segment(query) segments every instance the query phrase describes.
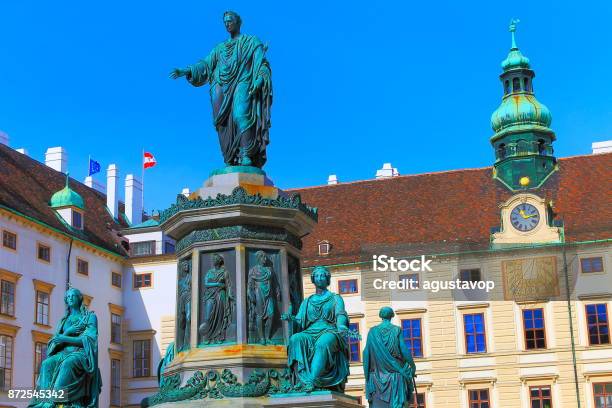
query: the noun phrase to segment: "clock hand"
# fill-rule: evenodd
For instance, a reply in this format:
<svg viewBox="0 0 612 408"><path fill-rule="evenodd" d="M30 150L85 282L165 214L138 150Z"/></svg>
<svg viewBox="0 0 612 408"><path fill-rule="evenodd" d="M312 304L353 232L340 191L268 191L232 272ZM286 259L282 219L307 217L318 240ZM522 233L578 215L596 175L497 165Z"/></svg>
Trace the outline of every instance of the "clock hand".
<svg viewBox="0 0 612 408"><path fill-rule="evenodd" d="M527 219L538 216L536 215L538 214L533 214L529 215L525 214L525 212L522 208L521 210L520 208L519 213L523 219Z"/></svg>

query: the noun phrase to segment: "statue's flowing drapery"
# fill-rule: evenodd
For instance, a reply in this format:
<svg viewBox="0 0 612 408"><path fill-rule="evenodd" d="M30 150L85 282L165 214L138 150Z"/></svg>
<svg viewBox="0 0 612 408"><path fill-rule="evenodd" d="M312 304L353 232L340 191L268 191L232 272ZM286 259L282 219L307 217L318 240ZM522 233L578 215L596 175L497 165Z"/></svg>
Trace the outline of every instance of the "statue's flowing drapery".
<svg viewBox="0 0 612 408"><path fill-rule="evenodd" d="M192 85L200 86L209 81L214 125L217 131L225 163L229 165L239 164L240 155L245 155L251 158L253 165L261 168L266 163L266 146L269 141L270 113L272 100L271 70L265 56L265 47L255 36L241 35L236 38L229 39L216 46L206 58L198 63L188 67L187 78ZM260 91L251 94L258 79L263 81Z"/></svg>
<svg viewBox="0 0 612 408"><path fill-rule="evenodd" d="M259 319L263 320L269 317L272 318L276 312L276 304L280 296L279 287L276 281L276 276L271 267L256 265L249 271L248 282L248 287L249 309L250 319L254 321Z"/></svg>
<svg viewBox="0 0 612 408"><path fill-rule="evenodd" d="M48 343L47 358L42 362L36 386L36 390L64 390L63 398L52 400L57 403L69 403L74 407L84 407L93 408L98 406L98 400L102 384L98 363L98 338L97 319L94 313L83 307L81 316L76 318L71 313L63 317L58 326L57 332ZM83 346L69 345L55 340L58 335L77 337L81 340ZM41 407L45 405L45 401L34 399L28 407Z"/></svg>
<svg viewBox="0 0 612 408"><path fill-rule="evenodd" d="M204 342L223 342L226 338L226 331L231 322L233 311L233 307L231 291L231 283L228 271L223 267L219 268L212 268L207 271L203 285L203 293L201 303L204 309L204 314L202 323L200 327L200 334Z"/></svg>
<svg viewBox="0 0 612 408"><path fill-rule="evenodd" d="M407 347L403 341L401 328L391 324L381 324L370 329L363 355L364 363L364 372L366 379L366 397L370 402L374 395L379 399L389 404L390 408L403 408L405 403L410 401L412 389L412 373L414 373L414 363Z"/></svg>
<svg viewBox="0 0 612 408"><path fill-rule="evenodd" d="M341 316L348 318L343 301L340 295L328 291L320 295L315 293L301 303L298 314L295 316L300 327L300 332L291 336L288 347L288 366L292 368L294 374L305 384L312 383L315 387L328 388L337 388L342 390L349 374L349 355L347 341L340 333L337 327L337 319ZM315 352L325 353L325 371L315 378L311 372L311 366Z"/></svg>

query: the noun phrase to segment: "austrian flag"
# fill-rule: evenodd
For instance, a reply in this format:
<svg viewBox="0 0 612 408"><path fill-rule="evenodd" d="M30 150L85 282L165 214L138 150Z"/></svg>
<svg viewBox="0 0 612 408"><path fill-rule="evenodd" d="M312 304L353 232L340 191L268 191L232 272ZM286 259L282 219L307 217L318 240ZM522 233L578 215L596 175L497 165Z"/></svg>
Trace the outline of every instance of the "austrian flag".
<svg viewBox="0 0 612 408"><path fill-rule="evenodd" d="M144 169L146 169L152 167L156 165L156 160L154 156L150 153L148 152L144 152L143 163Z"/></svg>

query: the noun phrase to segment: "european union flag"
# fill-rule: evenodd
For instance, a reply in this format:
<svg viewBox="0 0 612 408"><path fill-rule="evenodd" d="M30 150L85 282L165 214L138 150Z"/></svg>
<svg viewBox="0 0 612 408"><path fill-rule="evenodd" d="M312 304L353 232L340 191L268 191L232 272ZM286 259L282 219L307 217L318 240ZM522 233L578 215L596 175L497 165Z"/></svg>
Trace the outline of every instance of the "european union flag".
<svg viewBox="0 0 612 408"><path fill-rule="evenodd" d="M89 161L89 173L88 175L90 176L96 173L100 172L101 168L100 163L90 158Z"/></svg>

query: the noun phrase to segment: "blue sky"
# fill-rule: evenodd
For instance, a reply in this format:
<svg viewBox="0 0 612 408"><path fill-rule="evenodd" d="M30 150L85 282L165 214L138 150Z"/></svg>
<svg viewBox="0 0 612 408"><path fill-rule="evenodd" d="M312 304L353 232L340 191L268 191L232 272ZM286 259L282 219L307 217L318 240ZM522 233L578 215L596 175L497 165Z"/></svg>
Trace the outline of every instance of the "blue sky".
<svg viewBox="0 0 612 408"><path fill-rule="evenodd" d="M500 65L511 45L507 26L511 17L521 18L516 41L536 72L534 85L537 98L551 109L557 139L555 146L557 157L590 153L590 142L612 138L612 85L610 74L612 62L612 2L498 2L314 1L302 2L206 1L164 2L111 0L103 2L39 1L1 2L0 12L0 128L10 135L12 148L25 147L33 157L42 161L46 147L62 145L68 149L70 174L81 180L86 176L88 154L101 162L103 169L115 162L123 175L140 172L141 149L154 152L159 164L145 173L146 209L165 209L183 187L199 188L212 170L223 165L211 119L207 88L195 88L167 78L172 68L196 62L227 36L222 25L222 12L231 8L242 15L244 33L254 34L269 45L268 57L273 71L274 99L267 172L281 189L325 184L328 174L337 174L341 182L371 178L384 162L390 162L403 174L487 166L492 163L490 116L501 100Z"/></svg>

